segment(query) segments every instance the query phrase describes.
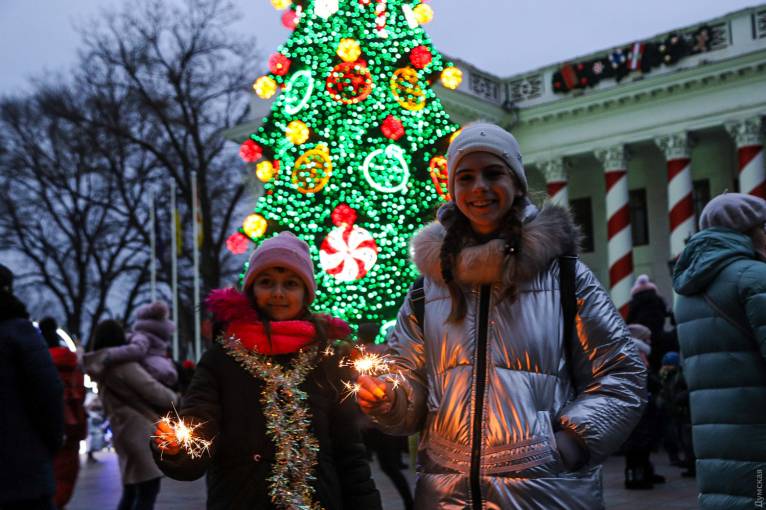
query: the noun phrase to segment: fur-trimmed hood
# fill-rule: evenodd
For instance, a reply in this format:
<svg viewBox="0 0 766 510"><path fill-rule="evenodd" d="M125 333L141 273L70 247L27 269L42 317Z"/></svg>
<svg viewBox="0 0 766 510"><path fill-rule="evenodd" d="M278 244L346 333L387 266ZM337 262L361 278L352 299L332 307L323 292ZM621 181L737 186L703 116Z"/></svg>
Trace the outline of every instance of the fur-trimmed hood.
<svg viewBox="0 0 766 510"><path fill-rule="evenodd" d="M516 264L516 278L519 283L530 281L548 266L553 259L565 254L578 254L581 237L580 229L575 223L569 210L560 206L548 204L536 215L527 219L523 226L519 255L514 257L506 257L505 242L500 239L495 239L482 244L464 247L461 251L453 271L457 282L469 285L491 284L502 280L503 272L509 270L511 264ZM446 229L438 222L433 222L425 227L414 236L410 246L412 259L421 273L440 285L445 285L442 276L440 256Z"/></svg>

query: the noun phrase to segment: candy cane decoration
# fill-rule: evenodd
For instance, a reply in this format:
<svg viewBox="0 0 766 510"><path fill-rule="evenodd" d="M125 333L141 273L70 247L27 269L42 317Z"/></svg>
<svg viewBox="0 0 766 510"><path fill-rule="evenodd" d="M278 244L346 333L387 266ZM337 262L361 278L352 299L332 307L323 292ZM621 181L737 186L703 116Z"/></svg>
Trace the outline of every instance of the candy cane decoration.
<svg viewBox="0 0 766 510"><path fill-rule="evenodd" d="M756 117L737 122L729 123L725 126L727 130L734 139L736 144L738 156L738 175L740 192L766 198L766 163L764 159L762 123L760 118Z"/></svg>
<svg viewBox="0 0 766 510"><path fill-rule="evenodd" d="M660 137L654 140L665 154L667 163L668 179L668 203L669 211L671 260L675 260L682 252L688 238L696 232L696 225L693 198L693 187L691 171L690 146L688 135L685 131L679 134Z"/></svg>
<svg viewBox="0 0 766 510"><path fill-rule="evenodd" d="M382 38L385 38L389 35L386 29L388 13L387 8L387 0L376 0L375 12L376 18L375 20L376 26L375 30L377 35Z"/></svg>
<svg viewBox="0 0 766 510"><path fill-rule="evenodd" d="M541 162L540 167L545 177L548 197L550 203L567 207L569 203L568 196L568 177L563 158L558 158L552 160Z"/></svg>
<svg viewBox="0 0 766 510"><path fill-rule="evenodd" d="M606 196L609 276L611 297L623 317L627 317L630 290L633 280L632 236L630 217L629 194L627 176L627 156L624 146L620 145L596 152L596 156L603 163L606 186Z"/></svg>

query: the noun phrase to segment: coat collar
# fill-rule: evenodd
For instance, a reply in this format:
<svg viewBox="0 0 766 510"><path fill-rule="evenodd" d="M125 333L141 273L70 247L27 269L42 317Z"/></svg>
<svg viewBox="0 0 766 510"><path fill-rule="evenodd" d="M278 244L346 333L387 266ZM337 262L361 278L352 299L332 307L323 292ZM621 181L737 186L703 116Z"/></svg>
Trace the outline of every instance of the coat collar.
<svg viewBox="0 0 766 510"><path fill-rule="evenodd" d="M543 207L538 214L525 222L522 233L520 256L506 259L504 241L497 239L481 244L468 246L461 250L454 270L455 278L458 283L470 285L490 284L502 281L503 273L511 268L515 263L516 279L520 283L529 281L546 268L554 258L567 254L577 254L581 235L568 209L550 204ZM430 279L443 286L440 257L442 245L446 231L440 223L434 222L425 227L413 237L411 244L411 256L419 271Z"/></svg>

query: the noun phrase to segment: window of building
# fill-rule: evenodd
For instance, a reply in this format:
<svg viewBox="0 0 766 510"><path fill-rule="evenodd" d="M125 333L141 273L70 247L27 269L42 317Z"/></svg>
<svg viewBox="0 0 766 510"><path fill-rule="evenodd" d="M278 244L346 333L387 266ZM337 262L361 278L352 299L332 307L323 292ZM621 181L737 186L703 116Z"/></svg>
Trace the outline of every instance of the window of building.
<svg viewBox="0 0 766 510"><path fill-rule="evenodd" d="M641 246L649 244L649 230L647 204L647 198L646 189L641 189L629 190L629 202L632 239L633 246Z"/></svg>
<svg viewBox="0 0 766 510"><path fill-rule="evenodd" d="M705 206L711 199L710 192L710 183L708 179L704 179L702 180L697 180L693 181L693 190L692 194L695 214L696 223L699 224L699 219L702 211Z"/></svg>
<svg viewBox="0 0 766 510"><path fill-rule="evenodd" d="M570 207L574 215L575 222L582 228L583 238L582 248L583 252L594 252L593 227L593 219L591 199L587 197L586 198L574 199L570 200Z"/></svg>

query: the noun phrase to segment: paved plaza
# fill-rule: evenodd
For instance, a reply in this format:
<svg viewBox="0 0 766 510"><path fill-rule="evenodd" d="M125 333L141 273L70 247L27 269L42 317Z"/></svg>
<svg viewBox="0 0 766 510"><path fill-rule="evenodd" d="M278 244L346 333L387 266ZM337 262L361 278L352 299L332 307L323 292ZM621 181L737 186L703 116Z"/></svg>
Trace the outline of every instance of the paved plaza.
<svg viewBox="0 0 766 510"><path fill-rule="evenodd" d="M649 491L628 491L623 488L623 457L611 457L605 465L604 480L606 506L607 510L696 510L696 487L693 479L681 478L679 469L668 465L666 456L660 453L653 456L658 472L666 476L667 483ZM116 455L111 452L99 452L99 463L87 463L83 461L80 476L73 500L67 510L112 510L116 508L121 491ZM193 482L178 482L167 478L162 481L162 489L156 506L156 510L205 510L205 488L204 479ZM403 510L401 500L390 482L373 463L373 475L382 495L385 510ZM414 473L406 470L410 481L414 486Z"/></svg>

